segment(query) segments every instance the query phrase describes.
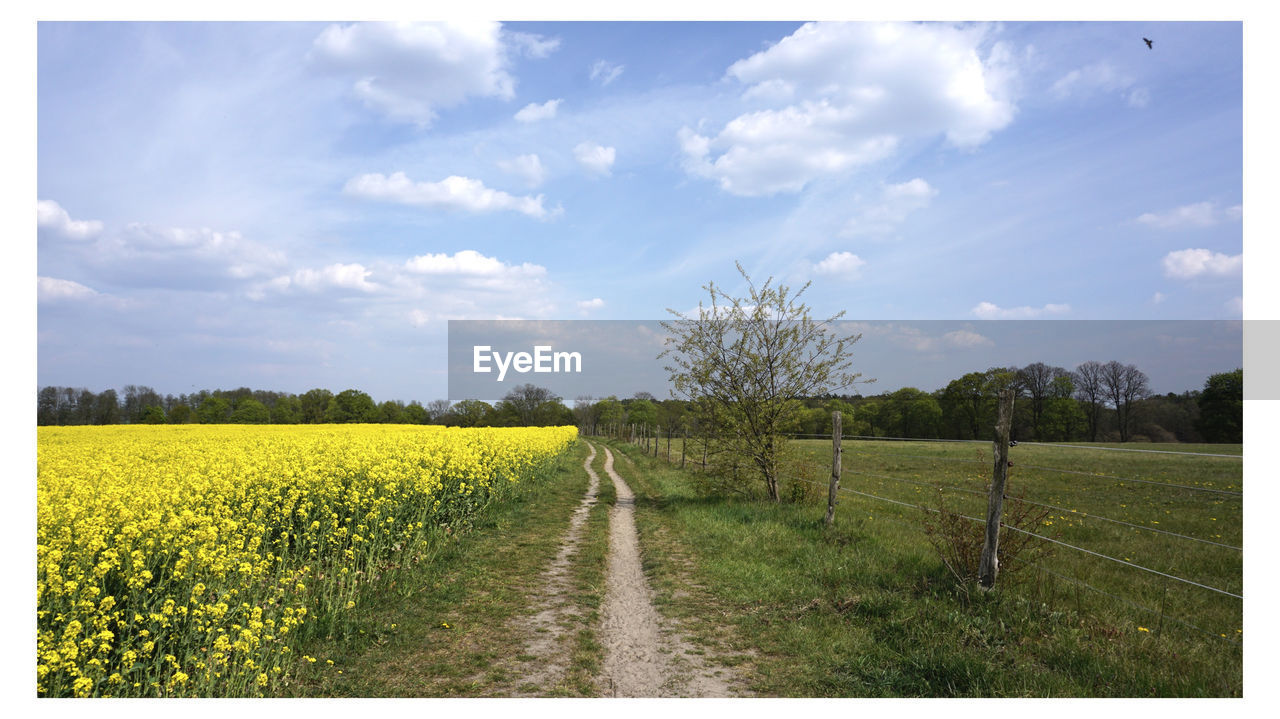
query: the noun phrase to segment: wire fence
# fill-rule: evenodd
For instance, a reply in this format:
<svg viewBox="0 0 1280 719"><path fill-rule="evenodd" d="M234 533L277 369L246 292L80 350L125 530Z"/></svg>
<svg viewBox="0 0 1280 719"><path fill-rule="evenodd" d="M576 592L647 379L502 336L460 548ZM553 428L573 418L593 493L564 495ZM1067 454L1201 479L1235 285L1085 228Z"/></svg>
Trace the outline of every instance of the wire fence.
<svg viewBox="0 0 1280 719"><path fill-rule="evenodd" d="M1134 562L1130 558L1001 522L1001 528L1062 549L1086 560L1099 561L1122 572L1128 571L1223 600L1243 602L1243 594L1210 581L1199 581L1174 569L1163 571L1142 561ZM841 473L920 488L987 498L989 485L983 491L921 479L918 474L911 478L856 468L857 458L894 462L901 460L965 464L990 465L991 461L981 457L974 459L923 454L900 454L895 451L885 452L847 451L841 463ZM1073 520L1105 523L1162 537L1175 542L1184 542L1242 553L1243 546L1141 524L1094 512L1084 512L1054 503L1006 495L1006 500L1063 513ZM1243 492L1213 487L1035 464L1025 464L1019 461L1010 464L1021 470L1082 477L1100 481L1130 483L1179 492L1207 493L1219 496L1225 501L1242 500ZM1036 563L1026 563L1039 571L1071 583L1091 592L1114 599L1124 605L1209 636L1240 644L1220 632L1216 633L1167 611L1153 608L1124 595L1126 590L1109 591ZM1018 446L1130 452L1188 458L1242 459L1242 455L1164 450L1147 450L1019 441ZM870 491L840 485L838 492L910 510L936 513L944 510ZM903 442L990 445L987 441L915 438L866 435L843 435L841 439ZM782 473L778 478L829 489L829 479L818 480L793 473ZM868 515L922 532L923 524L891 519L895 511ZM832 440L832 435L794 434L792 438ZM985 519L955 512L948 512L969 521L985 525ZM1137 593L1150 593L1156 585L1142 584L1147 588ZM814 462L808 466L819 467L822 463ZM682 443L680 450L683 459L685 448ZM1108 534L1113 540L1120 536Z"/></svg>

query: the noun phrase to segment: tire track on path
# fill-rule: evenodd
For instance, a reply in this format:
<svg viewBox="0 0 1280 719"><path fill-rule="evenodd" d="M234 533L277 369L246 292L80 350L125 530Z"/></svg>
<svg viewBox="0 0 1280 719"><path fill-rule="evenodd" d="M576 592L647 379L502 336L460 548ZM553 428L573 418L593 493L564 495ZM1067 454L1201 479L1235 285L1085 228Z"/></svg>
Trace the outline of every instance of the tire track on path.
<svg viewBox="0 0 1280 719"><path fill-rule="evenodd" d="M664 630L664 622L653 605L653 593L643 572L634 517L635 495L625 481L614 471L612 452L605 446L605 471L616 487L617 501L610 514L610 549L601 641L606 648L601 686L606 696L627 697L726 697L736 695L721 672L712 670L674 630Z"/></svg>
<svg viewBox="0 0 1280 719"><path fill-rule="evenodd" d="M588 442L589 453L583 465L589 477L588 490L570 518L569 527L561 541L559 551L545 572L545 583L532 602L540 610L525 620L525 628L531 637L525 648L527 670L516 679L517 696L540 696L547 690L562 682L567 668L569 651L563 646L566 637L568 620L579 613L570 599L573 593L570 572L572 561L578 550L584 523L597 499L600 479L590 465L597 454L594 445ZM538 688L532 692L523 692L519 689L531 685Z"/></svg>

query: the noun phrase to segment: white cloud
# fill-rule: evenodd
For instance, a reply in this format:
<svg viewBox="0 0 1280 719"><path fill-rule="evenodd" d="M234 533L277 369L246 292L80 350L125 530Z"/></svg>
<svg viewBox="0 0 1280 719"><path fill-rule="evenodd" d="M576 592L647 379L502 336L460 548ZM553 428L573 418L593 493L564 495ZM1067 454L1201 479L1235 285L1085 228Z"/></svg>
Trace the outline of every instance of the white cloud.
<svg viewBox="0 0 1280 719"><path fill-rule="evenodd" d="M916 178L904 183L885 185L877 202L861 205L842 230L842 234L847 236L864 235L884 235L892 233L896 227L902 223L910 213L928 206L938 191L922 179Z"/></svg>
<svg viewBox="0 0 1280 719"><path fill-rule="evenodd" d="M590 79L599 81L602 86L606 86L610 84L620 76L626 67L620 64L614 64L602 59L594 62L589 69Z"/></svg>
<svg viewBox="0 0 1280 719"><path fill-rule="evenodd" d="M558 106L562 103L562 99L553 99L541 104L533 103L528 104L514 115L514 119L523 123L531 123L556 117Z"/></svg>
<svg viewBox="0 0 1280 719"><path fill-rule="evenodd" d="M605 303L602 299L597 297L589 300L578 301L577 306L582 313L585 314L591 311L604 307Z"/></svg>
<svg viewBox="0 0 1280 719"><path fill-rule="evenodd" d="M88 241L97 237L103 231L103 222L95 220L73 220L67 211L54 201L48 200L37 201L37 225L39 239L59 239L80 242Z"/></svg>
<svg viewBox="0 0 1280 719"><path fill-rule="evenodd" d="M1062 100L1089 96L1097 92L1113 92L1129 88L1133 83L1133 79L1120 72L1104 61L1070 71L1055 82L1050 91L1057 99Z"/></svg>
<svg viewBox="0 0 1280 719"><path fill-rule="evenodd" d="M509 72L510 56L518 52L533 57L543 57L559 43L524 33L504 33L497 22L465 23L362 23L328 26L314 41L310 59L322 70L354 78L353 91L368 107L392 119L427 126L435 119L438 110L454 107L473 97L489 97L508 100L514 97L515 80Z"/></svg>
<svg viewBox="0 0 1280 719"><path fill-rule="evenodd" d="M379 288L367 280L372 271L358 263L346 264L335 263L318 269L300 269L290 277L279 278L287 288L295 288L311 292L317 292L334 289L373 292Z"/></svg>
<svg viewBox="0 0 1280 719"><path fill-rule="evenodd" d="M856 277L860 268L866 264L865 260L850 252L844 251L840 252L833 252L813 266L813 272L818 275L833 276L849 278Z"/></svg>
<svg viewBox="0 0 1280 719"><path fill-rule="evenodd" d="M1066 304L1047 304L1040 308L1025 306L1010 308L1002 308L992 303L983 301L971 310L973 314L983 319L1030 319L1052 315L1060 315L1070 312L1070 306Z"/></svg>
<svg viewBox="0 0 1280 719"><path fill-rule="evenodd" d="M411 273L425 275L449 275L496 278L541 277L546 274L546 268L540 265L525 263L518 265L510 265L494 257L489 257L473 250L461 250L452 255L445 253L420 255L412 258L405 263L404 267Z"/></svg>
<svg viewBox="0 0 1280 719"><path fill-rule="evenodd" d="M271 276L285 265L285 253L266 245L246 239L238 231L220 231L207 228L184 228L130 222L121 232L100 236L79 258L93 267L97 276L135 287L168 287L178 289L211 289L233 283Z"/></svg>
<svg viewBox="0 0 1280 719"><path fill-rule="evenodd" d="M1012 121L1015 109L1007 94L1012 76L1007 48L994 45L984 61L980 54L985 29L937 25L862 23L809 23L768 49L732 64L727 75L746 85L743 101L767 106L741 114L712 137L685 127L678 133L687 173L714 180L728 193L751 196L798 191L816 178L841 174L890 156L904 140L944 135L953 146L972 148Z"/></svg>
<svg viewBox="0 0 1280 719"><path fill-rule="evenodd" d="M586 141L577 145L574 149L574 155L579 165L592 174L603 176L609 176L616 157L615 147L605 147L593 142Z"/></svg>
<svg viewBox="0 0 1280 719"><path fill-rule="evenodd" d="M540 220L557 213L546 210L543 205L543 196L516 196L486 187L480 180L459 176L450 176L438 182L413 182L401 171L388 176L377 173L360 175L349 180L344 187L345 194L362 198L439 209L448 209L479 213L499 211L515 211Z"/></svg>
<svg viewBox="0 0 1280 719"><path fill-rule="evenodd" d="M498 166L505 171L523 179L529 188L536 188L545 181L546 172L537 154L519 155L511 160L499 161Z"/></svg>
<svg viewBox="0 0 1280 719"><path fill-rule="evenodd" d="M1137 218L1137 222L1159 229L1179 229L1203 227L1209 227L1223 222L1239 220L1242 216L1242 206L1237 205L1221 209L1215 202L1203 201L1182 206L1163 212L1150 212L1142 214Z"/></svg>
<svg viewBox="0 0 1280 719"><path fill-rule="evenodd" d="M37 277L38 302L53 302L85 299L99 295L97 291L74 281L45 277Z"/></svg>
<svg viewBox="0 0 1280 719"><path fill-rule="evenodd" d="M1166 277L1179 279L1192 279L1200 277L1224 277L1240 273L1242 268L1242 255L1230 256L1201 248L1199 249L1185 249L1168 253L1163 260L1163 266Z"/></svg>
<svg viewBox="0 0 1280 719"><path fill-rule="evenodd" d="M1149 89L1143 88L1136 88L1127 95L1126 100L1129 106L1140 109L1147 107L1150 103L1151 98Z"/></svg>
<svg viewBox="0 0 1280 719"><path fill-rule="evenodd" d="M1150 300L1151 304L1157 305L1162 303L1168 298L1163 292L1156 291L1153 295Z"/></svg>
<svg viewBox="0 0 1280 719"><path fill-rule="evenodd" d="M985 346L990 346L994 344L992 340L978 333L967 330L956 330L943 334L943 340L952 347L961 348L971 348Z"/></svg>

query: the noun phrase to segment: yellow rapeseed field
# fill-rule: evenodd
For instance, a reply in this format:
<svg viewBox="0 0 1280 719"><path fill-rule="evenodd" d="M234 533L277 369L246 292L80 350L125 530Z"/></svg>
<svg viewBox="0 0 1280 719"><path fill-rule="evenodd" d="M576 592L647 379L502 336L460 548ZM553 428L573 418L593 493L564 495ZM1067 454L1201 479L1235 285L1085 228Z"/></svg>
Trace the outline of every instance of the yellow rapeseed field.
<svg viewBox="0 0 1280 719"><path fill-rule="evenodd" d="M299 634L332 630L355 605L361 590L421 556L435 536L467 524L479 509L516 483L536 477L576 439L576 428L454 428L390 425L263 426L163 426L41 427L38 434L37 605L37 692L42 696L254 696L266 694L288 674Z"/></svg>

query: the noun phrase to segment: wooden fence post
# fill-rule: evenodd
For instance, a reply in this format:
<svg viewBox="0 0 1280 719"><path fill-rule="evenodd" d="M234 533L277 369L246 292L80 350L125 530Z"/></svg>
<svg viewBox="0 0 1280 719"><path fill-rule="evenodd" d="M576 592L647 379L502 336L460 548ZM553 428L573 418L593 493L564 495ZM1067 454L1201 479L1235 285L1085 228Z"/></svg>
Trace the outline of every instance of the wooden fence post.
<svg viewBox="0 0 1280 719"><path fill-rule="evenodd" d="M832 439L832 470L829 483L828 506L824 521L825 526L833 526L834 514L842 467L842 450L841 446L842 430L842 416L840 411L834 411L832 415L833 428Z"/></svg>
<svg viewBox="0 0 1280 719"><path fill-rule="evenodd" d="M680 465L681 469L685 469L686 452L689 433L687 427L684 429L681 447L681 454Z"/></svg>
<svg viewBox="0 0 1280 719"><path fill-rule="evenodd" d="M1013 410L1014 395L1011 389L1000 390L996 434L993 450L994 460L992 482L989 494L985 538L979 566L979 580L982 587L988 589L994 586L999 571L998 560L999 533L1003 503L1008 473L1008 459L1010 428Z"/></svg>

